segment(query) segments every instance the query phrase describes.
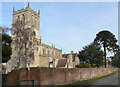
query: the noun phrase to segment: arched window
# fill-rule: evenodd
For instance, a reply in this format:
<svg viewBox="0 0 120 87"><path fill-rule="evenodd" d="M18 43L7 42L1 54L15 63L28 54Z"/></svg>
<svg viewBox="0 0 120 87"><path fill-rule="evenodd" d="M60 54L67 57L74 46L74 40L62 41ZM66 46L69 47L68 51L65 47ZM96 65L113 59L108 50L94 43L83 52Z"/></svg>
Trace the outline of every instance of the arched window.
<svg viewBox="0 0 120 87"><path fill-rule="evenodd" d="M33 33L34 36L36 36L35 30Z"/></svg>
<svg viewBox="0 0 120 87"><path fill-rule="evenodd" d="M20 17L18 15L17 21L20 21Z"/></svg>
<svg viewBox="0 0 120 87"><path fill-rule="evenodd" d="M45 49L43 49L43 54L45 54Z"/></svg>
<svg viewBox="0 0 120 87"><path fill-rule="evenodd" d="M22 22L25 23L25 17L23 13L22 16Z"/></svg>

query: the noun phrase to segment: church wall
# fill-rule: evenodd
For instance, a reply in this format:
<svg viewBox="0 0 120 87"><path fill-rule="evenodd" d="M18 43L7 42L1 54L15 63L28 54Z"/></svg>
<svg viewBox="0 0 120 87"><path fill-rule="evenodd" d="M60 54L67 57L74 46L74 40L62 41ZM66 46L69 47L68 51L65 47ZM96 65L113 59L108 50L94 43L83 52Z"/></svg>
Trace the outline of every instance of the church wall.
<svg viewBox="0 0 120 87"><path fill-rule="evenodd" d="M49 63L50 59L48 57L44 57L40 56L41 57L37 57L36 56L35 61L33 61L30 65L30 67L49 67Z"/></svg>

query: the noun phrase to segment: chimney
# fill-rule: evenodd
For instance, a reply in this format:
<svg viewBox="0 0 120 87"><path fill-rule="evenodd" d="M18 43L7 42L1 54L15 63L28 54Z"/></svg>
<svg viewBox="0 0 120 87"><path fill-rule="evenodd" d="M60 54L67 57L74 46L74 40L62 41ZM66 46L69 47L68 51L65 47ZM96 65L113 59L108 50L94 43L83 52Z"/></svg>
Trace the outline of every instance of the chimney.
<svg viewBox="0 0 120 87"><path fill-rule="evenodd" d="M72 56L73 55L73 51L71 51Z"/></svg>

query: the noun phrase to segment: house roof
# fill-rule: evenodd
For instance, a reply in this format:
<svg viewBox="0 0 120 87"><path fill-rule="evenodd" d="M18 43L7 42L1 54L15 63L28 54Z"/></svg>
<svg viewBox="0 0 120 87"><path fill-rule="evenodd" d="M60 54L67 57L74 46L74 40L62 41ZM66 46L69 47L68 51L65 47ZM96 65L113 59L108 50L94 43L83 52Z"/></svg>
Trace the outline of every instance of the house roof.
<svg viewBox="0 0 120 87"><path fill-rule="evenodd" d="M65 59L59 59L56 67L65 67L66 63L67 63L67 59L63 58Z"/></svg>

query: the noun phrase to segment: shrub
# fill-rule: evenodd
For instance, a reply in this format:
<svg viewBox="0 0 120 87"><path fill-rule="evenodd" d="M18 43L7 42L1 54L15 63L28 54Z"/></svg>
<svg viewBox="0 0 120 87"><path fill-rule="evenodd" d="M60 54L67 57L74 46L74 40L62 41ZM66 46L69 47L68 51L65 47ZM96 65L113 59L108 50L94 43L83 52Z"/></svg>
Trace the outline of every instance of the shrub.
<svg viewBox="0 0 120 87"><path fill-rule="evenodd" d="M75 66L78 68L90 68L90 65L87 63L82 63L78 65Z"/></svg>
<svg viewBox="0 0 120 87"><path fill-rule="evenodd" d="M96 68L96 64L92 64L92 68Z"/></svg>

